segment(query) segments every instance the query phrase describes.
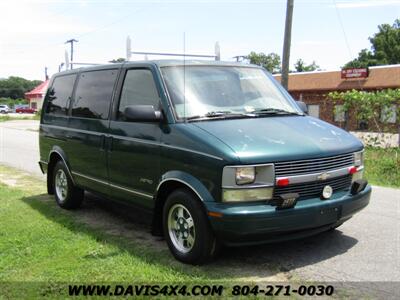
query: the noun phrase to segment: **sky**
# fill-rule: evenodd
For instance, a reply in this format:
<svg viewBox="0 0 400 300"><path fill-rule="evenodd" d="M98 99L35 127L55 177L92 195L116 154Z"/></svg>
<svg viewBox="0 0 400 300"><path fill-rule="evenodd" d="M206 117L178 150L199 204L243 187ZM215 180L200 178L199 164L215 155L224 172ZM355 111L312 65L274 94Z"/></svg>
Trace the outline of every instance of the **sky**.
<svg viewBox="0 0 400 300"><path fill-rule="evenodd" d="M185 0L156 1L130 0L0 0L0 78L18 76L30 79L44 79L44 68L47 67L50 76L58 71L58 66L65 61L65 50L69 50L69 45L64 42L74 37L79 41L75 44L74 61L79 62L104 63L116 58L126 56L126 37L130 36L132 43L132 51L174 52L182 53L184 48L184 35L186 53L214 54L214 45L217 40L220 44L222 60L233 60L233 56L246 55L252 51L268 53L274 52L282 56L283 40L286 6L286 0ZM370 48L368 37L377 32L377 25L384 23L393 24L394 20L400 17L400 0L294 0L292 42L290 64L292 69L297 59L301 58L307 63L314 61L324 70L337 70L347 62L355 57L362 48ZM144 55L134 55L131 60L142 60Z"/></svg>

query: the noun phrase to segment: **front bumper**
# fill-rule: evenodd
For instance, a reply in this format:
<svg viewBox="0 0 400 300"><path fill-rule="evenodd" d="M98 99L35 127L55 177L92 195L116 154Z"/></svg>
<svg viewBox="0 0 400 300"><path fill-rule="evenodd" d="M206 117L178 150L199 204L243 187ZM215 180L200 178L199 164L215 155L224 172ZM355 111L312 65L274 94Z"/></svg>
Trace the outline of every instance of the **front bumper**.
<svg viewBox="0 0 400 300"><path fill-rule="evenodd" d="M282 241L304 237L328 230L340 224L349 219L356 213L368 205L371 193L371 187L369 184L363 191L355 195L351 195L348 191L337 192L328 200L322 200L319 198L314 198L298 201L294 208L283 210L278 210L273 206L267 204L253 203L233 204L210 202L205 203L208 211L216 212L223 215L220 217L210 217L211 224L214 231L224 244L231 245L259 244L264 243Z"/></svg>

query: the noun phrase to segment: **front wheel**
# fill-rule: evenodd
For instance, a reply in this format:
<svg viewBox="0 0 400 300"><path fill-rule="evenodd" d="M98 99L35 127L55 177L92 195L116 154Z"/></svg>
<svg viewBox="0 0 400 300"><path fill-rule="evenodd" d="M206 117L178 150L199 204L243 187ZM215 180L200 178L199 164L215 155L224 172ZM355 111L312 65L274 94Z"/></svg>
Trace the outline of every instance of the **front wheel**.
<svg viewBox="0 0 400 300"><path fill-rule="evenodd" d="M170 250L176 259L182 262L192 264L203 264L209 261L216 255L219 248L219 244L212 230L207 217L200 201L194 194L185 189L179 189L170 194L166 201L163 212L163 219L164 235Z"/></svg>
<svg viewBox="0 0 400 300"><path fill-rule="evenodd" d="M63 208L67 209L71 209L78 208L81 204L83 200L84 196L84 191L74 185L70 176L68 170L63 161L58 161L55 166L53 172L53 184L55 199L58 205Z"/></svg>

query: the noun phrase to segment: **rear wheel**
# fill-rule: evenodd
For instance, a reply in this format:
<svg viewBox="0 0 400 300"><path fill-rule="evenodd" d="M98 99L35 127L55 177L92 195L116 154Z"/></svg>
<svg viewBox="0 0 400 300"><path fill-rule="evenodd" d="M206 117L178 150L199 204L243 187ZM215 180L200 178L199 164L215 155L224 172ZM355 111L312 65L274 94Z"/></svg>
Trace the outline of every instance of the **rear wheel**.
<svg viewBox="0 0 400 300"><path fill-rule="evenodd" d="M58 161L55 166L53 172L53 187L56 203L61 207L67 209L71 209L78 208L81 204L83 200L84 196L84 191L74 185L67 169L63 161Z"/></svg>
<svg viewBox="0 0 400 300"><path fill-rule="evenodd" d="M192 264L203 264L209 261L216 255L219 248L219 244L212 230L201 203L199 199L189 191L185 189L179 189L170 194L165 204L163 212L163 219L164 235L170 250L176 259L182 262Z"/></svg>

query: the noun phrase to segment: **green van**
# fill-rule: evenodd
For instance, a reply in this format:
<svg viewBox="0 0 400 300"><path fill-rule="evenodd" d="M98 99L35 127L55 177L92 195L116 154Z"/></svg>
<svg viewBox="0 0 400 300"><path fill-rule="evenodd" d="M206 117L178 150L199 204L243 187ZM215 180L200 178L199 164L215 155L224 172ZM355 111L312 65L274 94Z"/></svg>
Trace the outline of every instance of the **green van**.
<svg viewBox="0 0 400 300"><path fill-rule="evenodd" d="M110 199L127 203L151 213L152 217L152 234L164 237L174 257L184 263L198 264L205 263L215 256L221 245L246 245L300 238L336 228L369 203L371 188L363 177L363 144L347 132L306 114L306 104L295 101L262 67L240 63L199 61L159 60L106 65L67 71L54 75L49 84L42 111L40 127L40 167L47 176L48 194L54 194L58 205L66 209L78 208L82 202L85 190Z"/></svg>

